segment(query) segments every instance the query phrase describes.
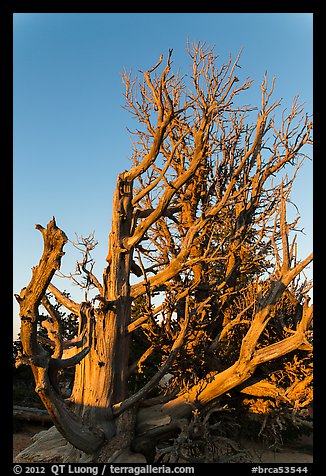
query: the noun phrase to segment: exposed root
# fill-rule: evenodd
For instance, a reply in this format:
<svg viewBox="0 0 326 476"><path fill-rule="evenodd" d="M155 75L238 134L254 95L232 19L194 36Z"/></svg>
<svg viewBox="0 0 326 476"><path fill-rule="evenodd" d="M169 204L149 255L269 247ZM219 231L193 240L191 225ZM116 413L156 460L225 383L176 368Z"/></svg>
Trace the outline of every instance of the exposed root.
<svg viewBox="0 0 326 476"><path fill-rule="evenodd" d="M201 417L200 413L195 411L191 420L188 424L184 424L180 426L181 430L179 434L172 442L172 444L162 444L157 447L157 463L211 463L234 462L248 462L249 455L247 451L239 445L239 443L228 437L221 435L220 426L222 420L211 423L210 420L211 412ZM223 411L222 407L215 410L218 411Z"/></svg>

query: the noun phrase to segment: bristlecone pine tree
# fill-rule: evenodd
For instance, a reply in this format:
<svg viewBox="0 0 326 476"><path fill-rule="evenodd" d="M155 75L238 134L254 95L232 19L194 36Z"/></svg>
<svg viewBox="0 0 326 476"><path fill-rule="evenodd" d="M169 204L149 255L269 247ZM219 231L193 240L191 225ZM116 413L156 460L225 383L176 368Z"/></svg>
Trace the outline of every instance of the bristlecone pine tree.
<svg viewBox="0 0 326 476"><path fill-rule="evenodd" d="M236 75L240 56L220 66L212 48L199 43L186 47L192 62L189 76L172 72L172 51L141 75L141 81L124 72L126 109L137 119L139 125L134 135L131 168L119 174L113 198L112 219L107 255L102 280L95 276L89 258L94 241L83 239L84 259L78 266L88 285L97 288L97 296L79 303L68 297L50 282L59 269L67 237L53 219L44 227L36 225L44 239L44 251L28 285L16 297L20 307L22 352L19 360L31 366L38 393L55 426L45 437L53 453L58 436L65 442L60 448L62 461L122 461L134 453L143 454L151 462L159 454L160 442L169 441L170 447L163 450L167 461L180 461L180 449L197 430L197 439L218 427L222 400L231 391L246 392L251 396L277 398L291 403L294 412L310 403L312 377L309 365L301 372L295 358L305 360L312 352L312 307L308 295L311 285L302 273L312 260L312 254L298 261L295 234L298 218L288 223L286 209L294 179L312 141L312 123L296 98L289 111L281 109L281 101L273 101L274 78L270 83L265 75L261 84L261 103L257 109L240 103L239 98L252 84L251 80L240 81ZM78 336L68 341L60 333L60 316L48 298L49 291L69 311L79 317ZM60 372L74 367L74 389L68 398L61 394L57 381ZM40 305L48 311L48 319L41 322L49 338L38 339ZM285 378L287 368L298 370L290 380ZM158 384L167 373L170 378L168 387ZM42 440L29 453L40 451Z"/></svg>

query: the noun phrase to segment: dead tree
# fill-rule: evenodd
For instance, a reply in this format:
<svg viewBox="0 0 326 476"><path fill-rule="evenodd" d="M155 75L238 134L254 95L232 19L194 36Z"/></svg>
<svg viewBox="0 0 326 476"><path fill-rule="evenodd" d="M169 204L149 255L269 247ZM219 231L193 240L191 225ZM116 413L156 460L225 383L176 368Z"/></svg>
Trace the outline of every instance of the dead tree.
<svg viewBox="0 0 326 476"><path fill-rule="evenodd" d="M28 285L16 297L20 306L22 353L20 359L31 366L39 396L59 432L75 447L89 454L94 454L107 443L112 444L122 431L130 431L129 443L135 451L144 453L166 435L176 434L195 410L202 412L216 403L220 396L247 381L259 366L301 348L311 351L312 306L307 295L308 286L297 281L304 269L312 260L312 255L297 262L295 241L289 239L297 222L287 223L286 207L294 178L311 138L312 124L296 99L291 110L276 116L282 102L272 100L274 80L269 84L266 75L261 85L261 102L259 110L239 103L240 94L251 86L249 78L242 83L236 76L239 57L220 66L212 49L200 44L188 48L193 67L189 75L181 76L172 71L172 51L143 74L140 81L124 72L126 109L138 120L139 129L134 133L132 167L118 175L113 199L112 222L105 268L101 280L94 276L86 258L80 268L87 279L99 292L93 300L78 303L67 297L50 282L54 274L59 269L67 237L52 218L46 228L36 224L44 239L44 251ZM50 291L66 309L79 316L79 336L69 342L60 335L60 319L45 293ZM128 384L131 371L140 371L141 365L155 353L162 358L156 372L137 392L130 394ZM57 382L58 372L69 367L75 367L74 387L68 399L61 394ZM285 293L295 302L296 316L291 324L282 322L275 311ZM243 336L229 360L220 360L221 347L225 340L234 338L233 330L241 327ZM48 320L42 324L47 330L52 351L47 351L38 336L39 308L41 304L48 310ZM133 365L129 361L132 336L138 334L149 346ZM161 396L157 382L168 372L172 372L174 392ZM260 345L270 323L275 321L280 327L278 338ZM142 313L136 320L132 320L132 305L143 296ZM186 380L187 362L191 362L191 371ZM122 424L132 412L128 428ZM249 301L244 299L249 288L251 292Z"/></svg>

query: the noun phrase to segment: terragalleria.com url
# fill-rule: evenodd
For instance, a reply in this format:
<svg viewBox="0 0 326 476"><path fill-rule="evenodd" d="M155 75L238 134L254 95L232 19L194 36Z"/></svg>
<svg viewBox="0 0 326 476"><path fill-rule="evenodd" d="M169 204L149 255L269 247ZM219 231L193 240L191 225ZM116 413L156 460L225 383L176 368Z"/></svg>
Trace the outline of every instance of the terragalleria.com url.
<svg viewBox="0 0 326 476"><path fill-rule="evenodd" d="M140 466L139 467L135 466L118 466L110 465L110 473L128 473L133 474L136 476L143 473L157 473L166 474L170 473L187 474L194 474L194 467L189 466L180 466L172 467L163 465L161 466L154 466L150 465Z"/></svg>

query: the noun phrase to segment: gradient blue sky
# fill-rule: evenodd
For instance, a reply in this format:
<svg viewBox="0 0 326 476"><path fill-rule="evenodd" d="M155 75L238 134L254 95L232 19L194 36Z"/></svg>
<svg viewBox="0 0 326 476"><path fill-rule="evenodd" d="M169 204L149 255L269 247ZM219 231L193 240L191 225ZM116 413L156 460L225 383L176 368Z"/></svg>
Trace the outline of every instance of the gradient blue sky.
<svg viewBox="0 0 326 476"><path fill-rule="evenodd" d="M133 128L135 123L123 108L123 87L120 75L124 68L134 71L145 70L154 64L161 53L166 54L170 47L174 50L173 59L175 66L187 70L189 59L185 51L187 39L215 45L215 52L225 61L231 52L234 58L243 47L240 75L253 78L254 83L245 100L259 106L260 96L260 84L266 70L270 78L276 76L275 98L283 97L283 107L289 107L294 97L298 94L308 113L312 115L312 63L313 15L308 13L40 13L16 13L14 17L14 253L13 288L16 293L30 281L32 267L38 262L42 252L42 236L33 226L37 223L45 226L53 215L69 239L95 231L95 237L99 243L93 255L97 262L94 272L101 278L107 250L107 236L110 228L111 200L117 174L128 168L131 149L127 127ZM301 213L300 224L306 234L299 239L301 258L312 250L312 163L307 160L298 177L292 196ZM63 273L73 271L78 254L68 242L62 264ZM55 279L55 284L61 288L69 290L77 300L80 295L78 288L70 286L67 280ZM14 338L19 327L18 306L14 300Z"/></svg>

